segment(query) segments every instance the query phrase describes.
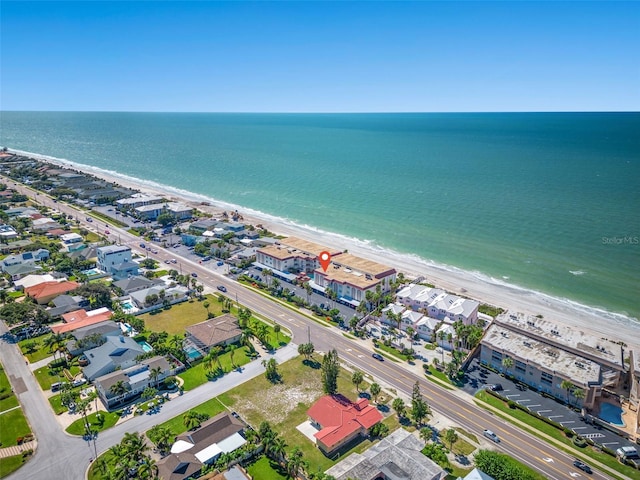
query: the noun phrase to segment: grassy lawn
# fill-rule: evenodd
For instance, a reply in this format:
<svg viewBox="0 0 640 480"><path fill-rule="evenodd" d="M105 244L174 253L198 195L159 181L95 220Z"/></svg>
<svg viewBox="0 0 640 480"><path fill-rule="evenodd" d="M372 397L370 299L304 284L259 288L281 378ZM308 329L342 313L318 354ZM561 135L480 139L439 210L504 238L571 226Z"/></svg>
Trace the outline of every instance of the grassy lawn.
<svg viewBox="0 0 640 480"><path fill-rule="evenodd" d="M95 412L88 415L88 419L91 429L99 432L107 429L115 425L120 416L114 412L109 413L102 411L97 412L103 416L104 421L101 423L98 422ZM67 433L82 436L85 432L84 420L81 418L73 422L66 430Z"/></svg>
<svg viewBox="0 0 640 480"><path fill-rule="evenodd" d="M286 480L290 478L286 473L282 471L278 464L270 460L266 456L262 455L254 462L247 467L247 471L251 476L253 478L263 480Z"/></svg>
<svg viewBox="0 0 640 480"><path fill-rule="evenodd" d="M184 380L183 389L187 391L192 389L209 381L203 363L200 363L177 375ZM233 359L235 367L231 365L231 356L228 352L219 356L221 366L225 374L240 366L247 364L250 360L247 354L248 348L244 347L235 349Z"/></svg>
<svg viewBox="0 0 640 480"><path fill-rule="evenodd" d="M226 410L225 406L215 397L197 406L193 410L199 413L206 413L211 417L212 417ZM183 415L179 415L161 424L162 427L165 427L172 431L176 436L186 432L186 428L183 423Z"/></svg>
<svg viewBox="0 0 640 480"><path fill-rule="evenodd" d="M302 358L296 358L278 366L283 382L275 385L268 382L264 376L260 376L225 393L220 396L221 402L239 413L248 423L257 428L262 421L268 421L287 443L289 450L297 446L303 452L305 461L309 462L312 471L319 468L323 471L336 463L323 455L318 448L296 429L297 426L307 420L306 412L313 402L323 395L320 376L320 369L303 364ZM338 391L352 400L357 399L357 393L351 379L351 374L342 369L338 381ZM352 451L362 451L370 445L370 441L364 441ZM394 415L385 421L397 422Z"/></svg>
<svg viewBox="0 0 640 480"><path fill-rule="evenodd" d="M477 436L471 433L460 427L455 427L454 429L462 434L476 443L479 443Z"/></svg>
<svg viewBox="0 0 640 480"><path fill-rule="evenodd" d="M19 403L16 396L11 392L11 386L5 373L3 368L0 365L0 412L7 410L16 406L18 406ZM7 398L1 398L5 396Z"/></svg>
<svg viewBox="0 0 640 480"><path fill-rule="evenodd" d="M3 448L8 446L17 445L17 437L23 437L31 433L31 431L21 409L17 409L0 415L0 444Z"/></svg>
<svg viewBox="0 0 640 480"><path fill-rule="evenodd" d="M397 361L399 360L406 361L406 357L400 354L395 348L387 346L380 342L376 342L376 349L382 351L383 355L393 361Z"/></svg>
<svg viewBox="0 0 640 480"><path fill-rule="evenodd" d="M638 476L638 471L628 466L621 464L613 457L603 452L596 451L593 447L589 446L580 449L574 446L571 439L567 438L561 430L519 409L510 409L506 403L483 390L480 390L475 397L504 412L500 416L508 420L515 418L530 426L536 431L540 431L561 442L565 445L564 450L570 454L574 454L578 451L599 462L611 468L632 478ZM479 406L484 406L481 402Z"/></svg>
<svg viewBox="0 0 640 480"><path fill-rule="evenodd" d="M457 441L453 445L451 449L452 452L457 455L462 455L467 456L473 452L476 448L465 440L459 437Z"/></svg>
<svg viewBox="0 0 640 480"><path fill-rule="evenodd" d="M207 311L203 305L205 301L209 303L209 311L218 316L222 314L222 304L218 302L217 297L210 294L205 296L203 301L195 300L191 300L174 305L167 309L162 309L139 316L145 323L146 329L155 332L159 332L166 331L169 335L178 334L184 334L185 328L191 325L206 321L207 319ZM232 313L237 314L236 308L232 308Z"/></svg>
<svg viewBox="0 0 640 480"><path fill-rule="evenodd" d="M13 456L4 458L0 458L0 478L4 478L16 470L21 467L28 457L24 457L20 455Z"/></svg>
<svg viewBox="0 0 640 480"><path fill-rule="evenodd" d="M30 363L36 362L51 356L54 354L48 350L48 348L44 346L44 339L48 337L48 335L42 335L34 338L22 340L18 342L18 344L23 354L26 356ZM35 341L35 346L36 350L32 353L26 353L27 351L26 345Z"/></svg>
<svg viewBox="0 0 640 480"><path fill-rule="evenodd" d="M464 478L467 474L473 470L473 467L468 468L464 468L452 465L450 469L446 471L450 472L446 477L445 476L446 480L456 480L459 478Z"/></svg>
<svg viewBox="0 0 640 480"><path fill-rule="evenodd" d="M48 398L48 400L54 411L56 415L59 415L67 411L67 407L63 406L61 402L61 396L62 395L58 394Z"/></svg>
<svg viewBox="0 0 640 480"><path fill-rule="evenodd" d="M62 372L61 371L60 375L56 374L54 375L50 368L47 365L38 369L33 372L38 382L43 390L49 390L52 384L58 382L66 380Z"/></svg>

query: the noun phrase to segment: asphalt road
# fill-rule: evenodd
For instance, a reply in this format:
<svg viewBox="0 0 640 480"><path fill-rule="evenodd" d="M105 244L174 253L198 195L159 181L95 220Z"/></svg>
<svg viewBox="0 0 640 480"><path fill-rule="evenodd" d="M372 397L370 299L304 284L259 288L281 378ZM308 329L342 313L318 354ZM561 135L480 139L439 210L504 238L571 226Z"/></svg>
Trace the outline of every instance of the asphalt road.
<svg viewBox="0 0 640 480"><path fill-rule="evenodd" d="M449 391L408 370L401 365L391 361L379 362L371 357L371 351L363 341L347 339L339 329L323 326L296 312L256 293L225 277L220 273L211 271L202 265L187 259L181 259L182 270L198 274L198 281L211 288L221 285L226 286L228 296L259 314L276 321L291 330L294 340L298 343L306 342L309 335L317 351L327 351L332 348L337 349L342 360L373 376L378 382L382 382L409 397L416 381L420 382L421 390L433 409L480 438L484 429L490 429L499 435L501 442L492 447L514 457L545 475L549 479L579 478L588 476L571 465L574 458L491 414L475 405L471 397L460 391ZM24 363L13 361L7 371L13 373L13 367L22 369L17 373L24 378L28 388L32 393L21 396L28 417L35 430L39 443L38 450L33 460L10 478L44 478L44 476L30 476L38 472L62 472L70 468L74 470L72 475L58 477L48 474L50 478L84 478L79 473L78 464L86 465L89 457L86 443L81 440L68 438L53 419L49 407L43 408L42 403L32 399L42 398L39 388ZM141 242L139 238L122 229L109 226L111 240L135 247ZM96 222L84 223L84 216L68 205L57 202L57 209L80 219L86 228L94 227ZM160 262L177 256L174 250L157 247L158 254L148 254ZM104 450L119 440L115 429L104 434L100 441ZM601 479L612 478L595 470L591 478ZM51 459L47 469L42 469L42 458ZM172 407L185 412L189 407ZM33 463L38 465L37 470L28 467ZM171 404L181 405L181 401L175 401ZM26 191L27 195L33 195L33 191ZM200 396L200 402L207 398Z"/></svg>

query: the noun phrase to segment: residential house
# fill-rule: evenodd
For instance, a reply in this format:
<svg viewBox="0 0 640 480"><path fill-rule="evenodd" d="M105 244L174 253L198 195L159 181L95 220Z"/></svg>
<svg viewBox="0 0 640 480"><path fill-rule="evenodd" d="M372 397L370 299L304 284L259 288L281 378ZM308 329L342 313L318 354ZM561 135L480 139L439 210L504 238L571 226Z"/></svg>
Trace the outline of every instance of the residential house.
<svg viewBox="0 0 640 480"><path fill-rule="evenodd" d="M136 358L145 353L144 349L131 337L120 335L106 338L106 342L101 346L85 351L85 355L89 363L83 370L84 375L88 380L92 381L117 369L124 370L137 364Z"/></svg>
<svg viewBox="0 0 640 480"><path fill-rule="evenodd" d="M112 286L116 287L122 291L123 295L127 295L133 292L148 289L152 287L165 284L162 280L158 279L149 279L145 277L137 275L139 276L134 276L113 282Z"/></svg>
<svg viewBox="0 0 640 480"><path fill-rule="evenodd" d="M3 270L9 276L12 281L15 281L25 277L26 276L32 274L41 270L41 267L36 265L32 263L21 263L4 267Z"/></svg>
<svg viewBox="0 0 640 480"><path fill-rule="evenodd" d="M307 412L312 426L318 430L314 435L317 445L326 455L330 455L358 438L367 436L371 427L383 420L383 415L365 398L359 398L355 403L341 395L325 395L317 400Z"/></svg>
<svg viewBox="0 0 640 480"><path fill-rule="evenodd" d="M122 369L100 376L93 381L98 396L101 400L108 410L121 405L130 401L134 398L141 395L147 387L155 387L166 378L176 373L175 367L163 356L155 356L150 358L142 360L138 363L130 367ZM114 392L111 388L119 382L121 382L124 389L123 393ZM154 373L157 368L159 373L156 377Z"/></svg>
<svg viewBox="0 0 640 480"><path fill-rule="evenodd" d="M32 221L32 230L35 231L43 232L55 229L60 229L61 225L53 219L46 217L41 217L43 218L38 218Z"/></svg>
<svg viewBox="0 0 640 480"><path fill-rule="evenodd" d="M69 252L79 249L84 248L83 240L82 236L76 233L69 233L61 236L60 238L64 249Z"/></svg>
<svg viewBox="0 0 640 480"><path fill-rule="evenodd" d="M38 249L34 251L29 251L5 257L0 263L0 269L5 273L7 267L16 265L25 264L33 264L49 258L49 251L45 249Z"/></svg>
<svg viewBox="0 0 640 480"><path fill-rule="evenodd" d="M479 302L450 294L442 290L417 284L411 284L400 290L396 295L397 301L416 311L423 311L429 316L450 323L460 321L466 325L475 324L478 318L478 314Z"/></svg>
<svg viewBox="0 0 640 480"><path fill-rule="evenodd" d="M14 282L14 286L16 290L22 290L25 288L29 288L45 282L52 281L56 280L54 276L50 274L44 274L42 275L28 275Z"/></svg>
<svg viewBox="0 0 640 480"><path fill-rule="evenodd" d="M165 304L170 305L182 302L187 300L189 291L188 288L181 285L177 285L170 287L163 285L156 285L142 290L137 290L129 293L129 298L137 309L136 314L140 314L163 307Z"/></svg>
<svg viewBox="0 0 640 480"><path fill-rule="evenodd" d="M56 297L50 302L54 304L54 306L46 310L52 320L53 319L66 313L74 311L89 306L89 301L83 297L78 295L74 296L66 295L63 294Z"/></svg>
<svg viewBox="0 0 640 480"><path fill-rule="evenodd" d="M230 314L225 314L191 326L186 328L186 338L184 344L185 351L194 352L194 349L203 355L215 346L221 345L223 346L235 343L241 339L242 331L239 326L237 318Z"/></svg>
<svg viewBox="0 0 640 480"><path fill-rule="evenodd" d="M422 453L425 444L411 433L401 428L399 428L392 433L366 450L362 453L353 453L324 472L338 480L359 479L392 480L440 480L446 478L447 472Z"/></svg>
<svg viewBox="0 0 640 480"><path fill-rule="evenodd" d="M78 288L80 284L76 282L63 280L64 281L52 281L44 282L28 288L25 288L25 294L29 297L34 299L39 305L46 305L59 295L65 294Z"/></svg>
<svg viewBox="0 0 640 480"><path fill-rule="evenodd" d="M463 480L489 480L494 480L494 478L487 474L477 468L475 468L465 476ZM459 476L459 480L462 480L460 477Z"/></svg>
<svg viewBox="0 0 640 480"><path fill-rule="evenodd" d="M93 269L97 264L97 247L95 245L91 245L81 244L83 247L69 252L68 256L72 259L77 259L90 262Z"/></svg>
<svg viewBox="0 0 640 480"><path fill-rule="evenodd" d="M98 268L110 275L115 280L119 280L131 276L138 275L138 264L131 261L131 248L123 245L112 245L97 248Z"/></svg>
<svg viewBox="0 0 640 480"><path fill-rule="evenodd" d="M4 241L6 241L17 238L19 235L11 225L2 224L1 226L0 224L0 238Z"/></svg>
<svg viewBox="0 0 640 480"><path fill-rule="evenodd" d="M113 312L106 307L104 307L88 311L81 309L62 314L63 324L53 325L49 328L55 333L62 334L70 332L82 327L85 327L103 322L112 318Z"/></svg>
<svg viewBox="0 0 640 480"><path fill-rule="evenodd" d="M443 323L437 330L435 335L436 339L437 345L444 349L449 351L453 350L456 343L457 337L457 333L454 328L451 324Z"/></svg>
<svg viewBox="0 0 640 480"><path fill-rule="evenodd" d="M156 220L161 213L162 213L164 209L165 203L156 203L154 204L145 205L134 208L135 213L140 219L149 220Z"/></svg>
<svg viewBox="0 0 640 480"><path fill-rule="evenodd" d="M180 221L188 219L193 216L193 208L189 207L189 206L182 203L173 202L166 203L164 208L165 212L171 214L175 218Z"/></svg>
<svg viewBox="0 0 640 480"><path fill-rule="evenodd" d="M206 231L210 230L217 225L218 225L219 221L214 219L201 219L190 224L188 231L197 235L202 235Z"/></svg>
<svg viewBox="0 0 640 480"><path fill-rule="evenodd" d="M76 328L72 333L74 338L68 342L66 346L67 350L71 355L76 356L81 354L86 350L99 346L105 342L107 336L119 336L122 332L119 324L111 320L107 320L95 324Z"/></svg>
<svg viewBox="0 0 640 480"><path fill-rule="evenodd" d="M198 477L202 468L206 465L213 464L220 455L232 452L243 446L246 442L243 433L245 427L244 423L227 412L223 412L202 423L200 427L178 436L171 449L171 454L157 462L159 477L165 480L184 480Z"/></svg>

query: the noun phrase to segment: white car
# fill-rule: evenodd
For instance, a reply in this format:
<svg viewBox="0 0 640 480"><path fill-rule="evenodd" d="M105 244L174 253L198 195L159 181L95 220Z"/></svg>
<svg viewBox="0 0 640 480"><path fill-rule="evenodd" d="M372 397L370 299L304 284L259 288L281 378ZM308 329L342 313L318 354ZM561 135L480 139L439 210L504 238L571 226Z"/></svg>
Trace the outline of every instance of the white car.
<svg viewBox="0 0 640 480"><path fill-rule="evenodd" d="M486 437L496 443L499 443L500 441L499 437L493 431L486 429L485 429L483 433L485 437Z"/></svg>

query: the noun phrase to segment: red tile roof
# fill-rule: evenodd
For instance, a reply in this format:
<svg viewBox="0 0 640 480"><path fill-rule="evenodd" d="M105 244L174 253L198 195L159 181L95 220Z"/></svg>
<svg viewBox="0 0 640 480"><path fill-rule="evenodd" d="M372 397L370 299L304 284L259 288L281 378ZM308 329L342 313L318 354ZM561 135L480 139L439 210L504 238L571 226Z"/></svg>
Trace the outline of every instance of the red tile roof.
<svg viewBox="0 0 640 480"><path fill-rule="evenodd" d="M62 294L74 290L80 286L78 282L66 281L59 282L53 281L48 281L25 289L26 296L36 299L58 294Z"/></svg>
<svg viewBox="0 0 640 480"><path fill-rule="evenodd" d="M319 399L307 412L308 416L322 427L314 436L330 449L342 440L360 429L368 429L383 419L382 414L363 397L354 403L342 395L327 395Z"/></svg>
<svg viewBox="0 0 640 480"><path fill-rule="evenodd" d="M51 330L55 333L65 333L73 331L80 328L103 322L112 318L114 312L110 311L102 312L94 315L90 315L83 309L81 309L62 315L62 317L65 323L51 326Z"/></svg>

